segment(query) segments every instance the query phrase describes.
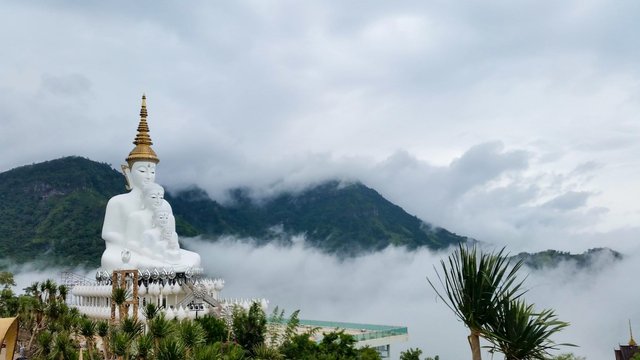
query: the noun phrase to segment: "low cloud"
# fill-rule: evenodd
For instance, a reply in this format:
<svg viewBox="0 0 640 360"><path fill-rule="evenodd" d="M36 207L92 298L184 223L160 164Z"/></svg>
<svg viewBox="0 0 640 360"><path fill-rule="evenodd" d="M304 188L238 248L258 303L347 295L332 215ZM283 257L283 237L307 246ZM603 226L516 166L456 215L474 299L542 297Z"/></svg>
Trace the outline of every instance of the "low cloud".
<svg viewBox="0 0 640 360"><path fill-rule="evenodd" d="M425 250L409 252L401 248L389 248L381 252L342 261L304 246L304 241L298 241L293 247L280 247L272 245L257 247L230 238L213 244L194 239L187 240L188 246L203 255L205 269L208 274L225 278L227 284L222 294L229 297L267 297L270 301L270 307L278 306L290 312L301 308L301 318L408 326L410 342L394 345L394 353L410 347L420 347L429 356L439 354L442 358L460 359L469 357L466 329L427 284L426 277L435 278L434 265L438 267L440 259L448 255L444 252L436 253ZM559 342L573 343L580 347L561 349L594 359L611 357L612 348L628 340L627 319L636 327L640 326L640 312L635 305L635 276L640 270L639 252L627 254L623 261L615 262L608 255L596 261L593 270L577 269L573 263L563 263L555 268L529 273L524 285L531 290L524 297L538 309L554 308L560 319L571 323L570 327L553 339ZM531 270L523 269L522 276Z"/></svg>
<svg viewBox="0 0 640 360"><path fill-rule="evenodd" d="M438 354L441 358L458 359L469 357L467 330L427 284L426 277L435 278L434 266L439 268L439 262L448 252L432 252L425 249L411 252L403 248L390 247L380 252L345 260L341 260L305 246L304 238L298 238L290 248L271 245L256 247L241 239L227 238L214 243L206 242L199 239L184 239L187 246L203 255L205 272L212 277L223 277L226 281L223 297L246 298L264 297L270 300L270 310L276 306L290 313L297 309L301 310L300 318L404 326L409 328L410 341L393 345L392 352L396 354L409 347L420 347L429 357ZM553 268L535 271L523 268L522 276L528 275L524 286L529 289L524 297L538 309L553 308L561 320L570 322L571 326L553 338L556 342L576 343L577 348L563 348L562 352L570 351L590 359L609 358L613 347L628 340L627 320L630 319L635 329L640 325L640 312L635 303L635 276L640 270L640 249L636 248L626 254L623 260L615 262L606 253L596 261L591 269L581 269L571 262L565 262ZM19 290L36 281L42 281L48 278L61 282L60 273L69 269L53 268L34 271L29 265L12 267ZM76 268L73 272L91 279L95 273L90 270Z"/></svg>
<svg viewBox="0 0 640 360"><path fill-rule="evenodd" d="M207 190L213 198L225 202L228 188L245 186L255 198L260 199L274 196L284 191L294 192L330 179L349 181L360 181L378 191L384 197L425 221L465 236L469 236L487 243L509 246L517 251L539 251L551 248L567 251L581 252L598 245L581 240L587 234L602 231L599 227L616 214L610 214L609 208L596 200L600 193L594 189L588 177L597 165L589 163L571 167L565 171L531 168L540 154L533 149L510 148L497 140L472 146L445 165L436 165L405 150L399 150L380 161L364 158L334 156L330 153L312 154L300 154L266 163L255 163L244 157L236 157L234 161L226 163L212 163L206 159L197 159L184 166L190 170L186 171L159 169L159 177L162 183L164 170L178 177L170 186L174 190L189 183L187 179L198 178L197 184ZM223 167L231 167L233 171L225 172Z"/></svg>

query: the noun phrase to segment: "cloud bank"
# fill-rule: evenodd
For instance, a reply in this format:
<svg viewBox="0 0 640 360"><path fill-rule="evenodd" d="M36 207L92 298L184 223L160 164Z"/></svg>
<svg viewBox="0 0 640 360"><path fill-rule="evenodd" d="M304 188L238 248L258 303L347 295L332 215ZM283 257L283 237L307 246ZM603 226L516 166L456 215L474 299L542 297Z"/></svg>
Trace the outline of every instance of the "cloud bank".
<svg viewBox="0 0 640 360"><path fill-rule="evenodd" d="M433 253L426 250L408 252L400 248L389 248L381 252L345 261L341 261L308 248L301 241L292 247L280 247L269 245L257 248L230 240L211 244L191 239L189 246L205 256L205 268L207 273L226 278L225 296L267 297L272 307L276 305L290 312L301 308L301 318L409 326L410 342L396 345L394 353L410 347L420 347L429 356L439 354L442 358L461 359L469 356L466 329L427 284L426 277L435 278L434 268L447 253ZM557 342L575 343L578 348L563 348L562 352L572 352L591 359L611 357L613 348L628 341L627 318L637 327L640 312L635 305L635 287L623 285L635 283L634 276L640 269L637 250L621 262L613 263L610 258L603 258L590 270L580 270L570 263L563 263L559 267L536 272L524 268L522 275L528 275L525 284L530 290L524 297L538 309L553 307L561 320L570 322L571 326L553 339Z"/></svg>

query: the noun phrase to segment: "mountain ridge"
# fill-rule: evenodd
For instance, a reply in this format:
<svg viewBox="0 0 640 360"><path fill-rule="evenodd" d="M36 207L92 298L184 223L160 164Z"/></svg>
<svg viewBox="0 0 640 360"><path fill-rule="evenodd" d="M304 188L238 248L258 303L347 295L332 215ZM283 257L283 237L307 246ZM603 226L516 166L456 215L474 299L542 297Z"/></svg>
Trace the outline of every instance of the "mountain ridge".
<svg viewBox="0 0 640 360"><path fill-rule="evenodd" d="M224 234L254 239L258 245L274 241L289 243L294 235L304 234L309 245L331 254L346 257L383 249L388 246L403 246L413 249L425 246L431 249L441 249L469 239L426 223L385 199L376 191L358 182L345 184L332 180L295 193L283 192L259 203L250 198L244 189L231 189L232 204L223 205L211 199L205 191L195 186L165 194L174 211L177 231L180 236L200 236L212 242ZM109 197L125 192L123 176L109 165L78 156L71 156L16 168L0 173L0 234L4 234L0 246L0 251L5 257L21 262L38 260L53 264L97 266L105 244L100 236L105 207Z"/></svg>
<svg viewBox="0 0 640 360"><path fill-rule="evenodd" d="M291 244L295 236L304 235L308 245L339 257L350 257L381 250L389 246L404 246L410 250L425 247L434 250L443 249L458 243L474 240L431 225L406 212L399 206L388 201L375 190L359 182L343 182L331 180L294 192L283 192L258 201L250 197L250 189L238 188L229 190L230 203L221 204L210 198L206 191L196 186L167 192L166 197L174 211L178 235L185 237L199 236L209 242L230 235L262 245L272 242ZM0 173L0 251L4 263L40 262L43 266L51 265L97 267L104 248L104 242L100 236L105 209L108 199L125 191L123 175L108 164L96 162L83 157L71 156L16 168ZM532 254L522 253L512 256L533 270L556 267L565 262L576 264L578 268L590 267L603 255L615 260L622 259L622 254L606 249L590 249L581 255L552 250Z"/></svg>

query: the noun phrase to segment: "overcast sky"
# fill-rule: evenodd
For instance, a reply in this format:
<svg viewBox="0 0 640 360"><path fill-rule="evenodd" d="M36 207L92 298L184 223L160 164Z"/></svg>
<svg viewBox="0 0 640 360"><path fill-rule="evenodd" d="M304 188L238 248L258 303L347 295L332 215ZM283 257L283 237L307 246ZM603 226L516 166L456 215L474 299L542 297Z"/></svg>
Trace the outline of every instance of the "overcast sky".
<svg viewBox="0 0 640 360"><path fill-rule="evenodd" d="M466 2L310 1L156 2L2 1L0 41L4 46L0 60L0 170L69 155L80 155L118 167L132 148L142 92L147 92L151 134L161 161L157 181L175 187L196 183L222 201L226 189L237 186L254 187L256 196L266 196L285 189L297 189L328 178L359 180L422 219L461 234L520 250L556 249L579 251L595 246L609 246L625 251L636 247L640 214L639 196L640 108L638 25L640 2L576 1Z"/></svg>
<svg viewBox="0 0 640 360"><path fill-rule="evenodd" d="M160 2L156 1L61 1L33 2L0 0L0 171L68 155L80 155L119 167L133 146L141 93L147 92L151 135L159 157L158 182L174 188L196 183L220 201L229 187L250 186L257 196L268 196L283 190L294 190L331 178L361 181L414 215L455 232L499 245L507 245L510 251L555 249L581 252L594 246L608 246L627 253L637 253L640 234L640 159L640 47L638 42L640 3L597 0L555 1L488 1L478 2L420 1L227 1ZM602 329L619 331L617 319Z"/></svg>

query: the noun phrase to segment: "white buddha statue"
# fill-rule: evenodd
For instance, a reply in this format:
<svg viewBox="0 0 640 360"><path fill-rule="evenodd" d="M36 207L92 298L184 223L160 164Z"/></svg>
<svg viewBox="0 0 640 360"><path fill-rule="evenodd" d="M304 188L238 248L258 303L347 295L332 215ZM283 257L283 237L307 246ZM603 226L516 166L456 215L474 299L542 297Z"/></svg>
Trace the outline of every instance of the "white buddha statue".
<svg viewBox="0 0 640 360"><path fill-rule="evenodd" d="M106 249L102 256L101 263L102 268L106 270L159 267L172 267L177 271L191 267L200 267L200 256L196 253L176 248L170 256L150 256L143 242L143 234L152 228L153 209L161 207L169 211L167 218L167 225L175 230L175 221L169 204L163 199L164 191L161 186L155 184L155 174L156 166L159 160L153 149L146 118L147 118L146 99L143 94L140 114L141 118L138 128L138 133L133 143L136 145L127 158L127 164L122 167L127 183L127 188L130 192L115 196L109 200L106 210L102 233L102 237L105 241ZM147 187L147 199L143 202L144 188Z"/></svg>

